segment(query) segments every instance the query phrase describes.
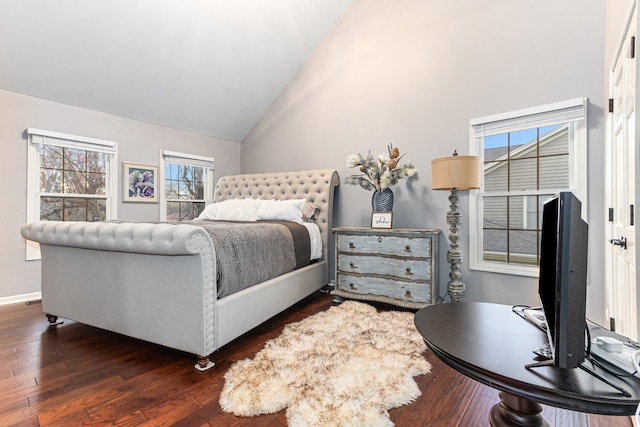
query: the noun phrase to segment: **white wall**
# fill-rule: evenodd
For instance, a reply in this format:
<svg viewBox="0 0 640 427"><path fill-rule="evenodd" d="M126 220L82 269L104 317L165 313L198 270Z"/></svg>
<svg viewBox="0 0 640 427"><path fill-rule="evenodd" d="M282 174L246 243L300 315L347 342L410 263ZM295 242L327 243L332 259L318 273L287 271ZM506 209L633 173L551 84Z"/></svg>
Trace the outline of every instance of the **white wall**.
<svg viewBox="0 0 640 427"><path fill-rule="evenodd" d="M0 248L0 304L28 298L34 293L40 292L40 261L25 261L25 246L19 230L26 220L26 188L27 144L25 130L29 127L114 141L119 143L119 161L159 165L161 149L214 157L216 161L215 178L240 172L240 144L103 113L44 100L11 92L0 90L0 176L5 192L0 211L0 226L2 241ZM118 208L118 218L125 219L155 221L159 219L159 204L124 203L120 202ZM118 200L122 200L122 189L118 188L119 193Z"/></svg>
<svg viewBox="0 0 640 427"><path fill-rule="evenodd" d="M394 226L439 228L446 231L441 237L440 292L444 295L449 268L445 256L448 245L445 215L448 210L448 192L431 191L431 159L450 155L455 148L463 155L469 151L469 120L474 118L579 97L589 97L589 189L588 212L590 225L589 316L596 321L603 317L603 205L604 76L605 0L513 0L455 0L444 2L417 0L355 0L342 19L310 58L267 113L242 143L242 172L336 168L343 178L354 171L345 167L345 157L352 152L383 152L390 141L407 153L406 160L415 162L419 172L417 180L395 186ZM462 274L467 286L466 300L513 304L537 304L537 279L472 271L463 263ZM370 194L359 188L342 184L339 189L335 226L367 226L370 218ZM464 224L462 248L468 255L468 227ZM468 219L468 197L464 196L461 204L464 214Z"/></svg>

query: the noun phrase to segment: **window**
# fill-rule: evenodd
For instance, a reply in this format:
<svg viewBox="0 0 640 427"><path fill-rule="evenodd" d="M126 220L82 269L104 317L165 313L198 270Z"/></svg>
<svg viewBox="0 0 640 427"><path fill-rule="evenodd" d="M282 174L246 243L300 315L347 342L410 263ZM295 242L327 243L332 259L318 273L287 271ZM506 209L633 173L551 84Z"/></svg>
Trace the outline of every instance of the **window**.
<svg viewBox="0 0 640 427"><path fill-rule="evenodd" d="M586 107L587 99L581 98L523 110L471 120L471 152L481 156L483 163L482 188L470 194L470 268L474 269L531 276L538 276L542 204L551 196L560 191L572 191L581 201L586 213Z"/></svg>
<svg viewBox="0 0 640 427"><path fill-rule="evenodd" d="M161 220L183 221L195 219L213 199L213 181L214 159L205 157L167 151L161 151L163 162L161 181L163 186L161 193L165 196L161 201Z"/></svg>
<svg viewBox="0 0 640 427"><path fill-rule="evenodd" d="M114 181L117 173L117 143L113 142L34 129L29 128L27 132L28 136L28 192L27 221L47 220L66 221L100 221L116 218L117 200ZM27 246L27 259L40 259L39 245L29 242Z"/></svg>

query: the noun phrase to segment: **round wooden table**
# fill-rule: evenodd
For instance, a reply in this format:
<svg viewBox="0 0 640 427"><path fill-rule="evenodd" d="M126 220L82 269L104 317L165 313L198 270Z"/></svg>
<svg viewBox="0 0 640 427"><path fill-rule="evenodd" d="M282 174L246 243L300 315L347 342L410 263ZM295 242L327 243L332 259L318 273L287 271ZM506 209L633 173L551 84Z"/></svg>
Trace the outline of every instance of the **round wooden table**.
<svg viewBox="0 0 640 427"><path fill-rule="evenodd" d="M633 415L640 400L640 379L633 377L616 377L586 361L582 364L627 392L629 397L595 376L581 369L561 369L553 365L530 368L525 367L539 361L533 351L547 343L547 338L545 333L513 312L511 306L487 303L461 302L433 305L419 310L415 316L415 325L430 349L445 363L469 377L499 390L501 402L492 408L489 417L492 426L549 426L541 416L542 404L578 411L608 415ZM592 337L604 335L617 336L609 331L589 323Z"/></svg>

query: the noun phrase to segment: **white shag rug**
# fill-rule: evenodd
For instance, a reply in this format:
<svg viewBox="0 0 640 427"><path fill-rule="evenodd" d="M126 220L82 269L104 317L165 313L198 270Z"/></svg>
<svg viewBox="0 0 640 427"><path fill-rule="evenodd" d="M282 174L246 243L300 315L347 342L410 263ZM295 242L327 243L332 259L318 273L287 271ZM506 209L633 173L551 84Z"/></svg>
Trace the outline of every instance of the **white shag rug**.
<svg viewBox="0 0 640 427"><path fill-rule="evenodd" d="M412 377L430 372L431 367L422 354L426 349L423 339L414 326L414 313L391 311L379 312L370 305L354 301L347 301L311 316L299 322L287 325L279 337L268 341L252 360L246 359L236 362L225 375L225 382L219 401L223 410L239 416L252 416L285 410L289 426L393 426L388 410L411 402L422 394Z"/></svg>

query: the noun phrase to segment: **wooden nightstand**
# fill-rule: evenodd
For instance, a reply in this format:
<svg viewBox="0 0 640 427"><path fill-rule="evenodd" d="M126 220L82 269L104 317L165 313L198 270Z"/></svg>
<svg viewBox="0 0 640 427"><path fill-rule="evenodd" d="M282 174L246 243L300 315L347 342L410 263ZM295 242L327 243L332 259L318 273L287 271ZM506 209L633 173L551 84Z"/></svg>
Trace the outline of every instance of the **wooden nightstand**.
<svg viewBox="0 0 640 427"><path fill-rule="evenodd" d="M333 229L335 236L335 255L336 277L335 289L331 292L336 302L341 302L343 298L376 301L392 304L408 308L422 308L436 302L438 298L438 237L442 230L432 229L378 229L355 227L341 227Z"/></svg>

